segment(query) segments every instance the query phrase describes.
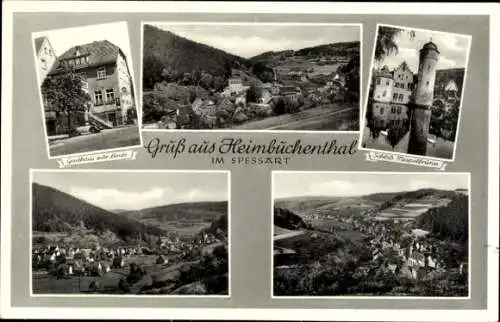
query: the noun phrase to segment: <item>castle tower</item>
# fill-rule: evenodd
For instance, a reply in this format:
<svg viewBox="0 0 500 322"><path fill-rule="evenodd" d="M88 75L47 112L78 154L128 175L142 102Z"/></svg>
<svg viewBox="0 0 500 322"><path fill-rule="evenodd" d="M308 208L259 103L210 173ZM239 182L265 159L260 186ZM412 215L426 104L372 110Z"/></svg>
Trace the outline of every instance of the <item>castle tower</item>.
<svg viewBox="0 0 500 322"><path fill-rule="evenodd" d="M412 111L410 130L410 135L408 147L408 153L419 155L426 155L427 140L431 115L431 109L434 93L434 88L436 72L436 68L440 53L437 47L432 41L425 44L420 51L419 62L418 79L409 105Z"/></svg>

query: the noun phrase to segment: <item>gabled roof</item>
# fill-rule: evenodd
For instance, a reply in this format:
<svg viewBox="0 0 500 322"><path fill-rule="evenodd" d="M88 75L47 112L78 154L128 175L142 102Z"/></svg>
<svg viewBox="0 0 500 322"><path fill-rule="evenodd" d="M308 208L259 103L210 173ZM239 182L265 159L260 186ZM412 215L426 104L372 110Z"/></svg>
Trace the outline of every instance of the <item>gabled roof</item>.
<svg viewBox="0 0 500 322"><path fill-rule="evenodd" d="M61 69L61 62L77 57L88 56L88 61L78 65L74 66L77 70L89 67L100 66L113 63L116 63L119 53L123 54L120 48L107 40L103 40L101 41L95 41L91 43L75 46L69 49L60 56L58 58L49 74L57 72Z"/></svg>
<svg viewBox="0 0 500 322"><path fill-rule="evenodd" d="M43 36L41 37L39 37L35 39L35 48L37 55L42 45L47 38L48 37Z"/></svg>

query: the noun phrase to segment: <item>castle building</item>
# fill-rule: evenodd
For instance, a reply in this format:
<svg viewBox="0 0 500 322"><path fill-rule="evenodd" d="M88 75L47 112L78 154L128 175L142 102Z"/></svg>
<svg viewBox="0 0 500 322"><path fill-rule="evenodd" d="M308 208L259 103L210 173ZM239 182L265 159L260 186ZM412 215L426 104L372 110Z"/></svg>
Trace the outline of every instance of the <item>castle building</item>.
<svg viewBox="0 0 500 322"><path fill-rule="evenodd" d="M436 77L436 68L440 53L436 45L431 40L424 45L420 51L419 60L419 66L417 78L418 79L410 102L412 113L410 128L411 128L408 146L408 154L426 155L427 147L427 141L431 116L431 107L433 104L435 79Z"/></svg>
<svg viewBox="0 0 500 322"><path fill-rule="evenodd" d="M405 104L409 103L413 88L413 73L408 66L406 62L402 62L393 72L393 76L394 86L392 90L393 95L392 100L393 103Z"/></svg>
<svg viewBox="0 0 500 322"><path fill-rule="evenodd" d="M386 103L390 103L392 99L392 94L394 82L392 74L389 70L387 66L384 66L380 71L376 72L375 77L375 82L373 94L373 99L375 102Z"/></svg>
<svg viewBox="0 0 500 322"><path fill-rule="evenodd" d="M434 93L434 88L436 72L436 66L439 59L439 53L437 46L431 41L424 45L420 51L419 60L419 68L417 76L418 81L417 81L414 92L413 103L420 106L430 108L432 105Z"/></svg>

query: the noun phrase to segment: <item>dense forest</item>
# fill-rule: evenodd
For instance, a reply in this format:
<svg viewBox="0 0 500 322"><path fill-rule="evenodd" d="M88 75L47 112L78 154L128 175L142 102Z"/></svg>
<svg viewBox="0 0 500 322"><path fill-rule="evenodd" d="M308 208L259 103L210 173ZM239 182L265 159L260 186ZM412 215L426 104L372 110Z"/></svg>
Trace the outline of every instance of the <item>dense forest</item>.
<svg viewBox="0 0 500 322"><path fill-rule="evenodd" d="M449 204L443 207L432 208L426 213L417 218L417 225L423 229L430 231L441 239L459 242L467 242L468 238L468 231L469 223L468 219L469 213L469 204L468 196L464 195L457 195Z"/></svg>
<svg viewBox="0 0 500 322"><path fill-rule="evenodd" d="M70 232L74 229L83 225L86 229L92 229L99 233L103 233L109 230L124 240L131 240L144 239L148 234L157 235L162 234L163 230L153 227L146 226L136 220L121 215L115 214L55 189L35 183L33 183L32 188L32 227L33 231L50 232Z"/></svg>
<svg viewBox="0 0 500 322"><path fill-rule="evenodd" d="M233 68L242 69L247 69L251 64L246 60L242 58L204 44L198 43L176 35L170 32L146 24L144 25L143 66L143 86L145 90L152 89L156 83L168 78L179 80L183 78L185 73L190 73L194 75L196 71L200 72L202 71L214 77L220 77L224 79L230 76Z"/></svg>
<svg viewBox="0 0 500 322"><path fill-rule="evenodd" d="M294 230L304 228L308 228L310 227L301 217L286 209L274 207L274 225L284 228Z"/></svg>

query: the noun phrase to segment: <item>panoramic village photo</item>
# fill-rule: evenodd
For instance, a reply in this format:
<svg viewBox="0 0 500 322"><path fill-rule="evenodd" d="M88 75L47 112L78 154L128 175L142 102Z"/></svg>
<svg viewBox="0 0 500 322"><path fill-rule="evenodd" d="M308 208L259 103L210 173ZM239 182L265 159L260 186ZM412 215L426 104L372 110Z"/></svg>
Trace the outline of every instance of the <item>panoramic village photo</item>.
<svg viewBox="0 0 500 322"><path fill-rule="evenodd" d="M229 174L225 172L114 171L76 170L32 170L31 251L32 295L75 294L203 296L229 296L229 267L228 230Z"/></svg>
<svg viewBox="0 0 500 322"><path fill-rule="evenodd" d="M266 24L262 23L242 24L200 24L144 23L143 27L142 108L143 128L169 130L215 130L219 129L242 130L356 131L360 130L360 50L361 24Z"/></svg>
<svg viewBox="0 0 500 322"><path fill-rule="evenodd" d="M468 173L320 172L274 172L273 177L273 293L274 297L357 296L432 297L469 297L469 199L470 179Z"/></svg>
<svg viewBox="0 0 500 322"><path fill-rule="evenodd" d="M467 66L471 40L470 36L393 26L379 25L377 31L366 103L364 127L362 131L360 144L362 148L374 150L385 151L450 160L454 160L454 153L459 125Z"/></svg>
<svg viewBox="0 0 500 322"><path fill-rule="evenodd" d="M141 138L139 126L127 23L115 23L39 32L33 34L33 43L35 54L35 60L45 133L49 157L58 157L75 154L121 148L141 146Z"/></svg>

